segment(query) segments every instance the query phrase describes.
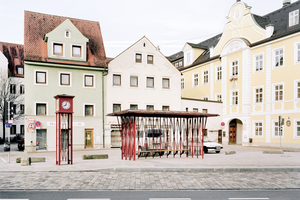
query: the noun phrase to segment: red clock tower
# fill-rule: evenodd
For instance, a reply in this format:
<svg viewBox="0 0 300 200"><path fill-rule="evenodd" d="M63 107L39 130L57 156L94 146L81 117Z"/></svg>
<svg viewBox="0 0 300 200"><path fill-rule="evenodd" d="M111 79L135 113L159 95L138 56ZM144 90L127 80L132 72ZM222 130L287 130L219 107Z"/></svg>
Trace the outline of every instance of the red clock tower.
<svg viewBox="0 0 300 200"><path fill-rule="evenodd" d="M63 94L64 95L57 95L54 97L56 102L55 101L56 109L56 165L60 165L62 161L67 163L68 164L73 164L73 115L73 100L74 96L71 96Z"/></svg>

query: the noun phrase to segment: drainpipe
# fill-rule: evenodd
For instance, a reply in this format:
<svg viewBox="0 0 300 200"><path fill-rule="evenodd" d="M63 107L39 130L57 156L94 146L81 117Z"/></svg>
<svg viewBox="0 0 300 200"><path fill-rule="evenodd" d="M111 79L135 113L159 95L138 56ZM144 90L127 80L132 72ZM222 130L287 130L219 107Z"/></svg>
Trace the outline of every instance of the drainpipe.
<svg viewBox="0 0 300 200"><path fill-rule="evenodd" d="M105 147L105 107L104 98L105 100L104 96L105 92L104 91L105 87L104 86L104 76L107 76L108 72L108 67L106 70L105 68L102 72L102 114L103 118L102 122L103 126L103 150Z"/></svg>

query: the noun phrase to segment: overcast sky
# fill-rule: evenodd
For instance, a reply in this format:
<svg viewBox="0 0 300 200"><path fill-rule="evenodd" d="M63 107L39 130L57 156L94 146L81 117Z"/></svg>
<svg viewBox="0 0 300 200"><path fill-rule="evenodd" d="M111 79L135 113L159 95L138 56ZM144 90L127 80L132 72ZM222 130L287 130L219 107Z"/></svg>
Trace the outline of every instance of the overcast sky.
<svg viewBox="0 0 300 200"><path fill-rule="evenodd" d="M162 53L166 56L168 56L182 50L184 43L187 42L197 43L223 32L224 28L230 8L237 0L84 0L53 0L49 1L39 0L0 0L0 41L13 43L24 44L24 10L54 15L97 21L100 23L101 30L107 57L115 57L142 37L146 36L155 46L159 46ZM252 7L251 12L258 15L265 15L282 7L283 0L243 0L247 5ZM296 1L292 0L292 3Z"/></svg>

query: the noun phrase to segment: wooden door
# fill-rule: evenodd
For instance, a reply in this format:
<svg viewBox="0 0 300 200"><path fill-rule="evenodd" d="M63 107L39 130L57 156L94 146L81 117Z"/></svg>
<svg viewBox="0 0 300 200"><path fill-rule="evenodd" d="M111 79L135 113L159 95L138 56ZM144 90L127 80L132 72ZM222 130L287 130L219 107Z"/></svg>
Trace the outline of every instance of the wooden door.
<svg viewBox="0 0 300 200"><path fill-rule="evenodd" d="M85 148L93 148L93 129L86 129L85 132Z"/></svg>
<svg viewBox="0 0 300 200"><path fill-rule="evenodd" d="M229 131L229 144L236 144L236 126L230 126Z"/></svg>

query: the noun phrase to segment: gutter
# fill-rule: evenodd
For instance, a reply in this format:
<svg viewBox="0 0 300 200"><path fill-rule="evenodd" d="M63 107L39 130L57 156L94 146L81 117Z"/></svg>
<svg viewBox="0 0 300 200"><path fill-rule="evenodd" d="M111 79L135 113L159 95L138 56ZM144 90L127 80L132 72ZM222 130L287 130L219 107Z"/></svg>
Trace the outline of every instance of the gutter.
<svg viewBox="0 0 300 200"><path fill-rule="evenodd" d="M108 68L105 69L107 70L102 71L102 116L103 120L102 118L103 132L103 150L105 147L105 106L104 99L105 101L104 96L105 92L104 91L105 87L104 86L104 76L107 76L108 74Z"/></svg>

